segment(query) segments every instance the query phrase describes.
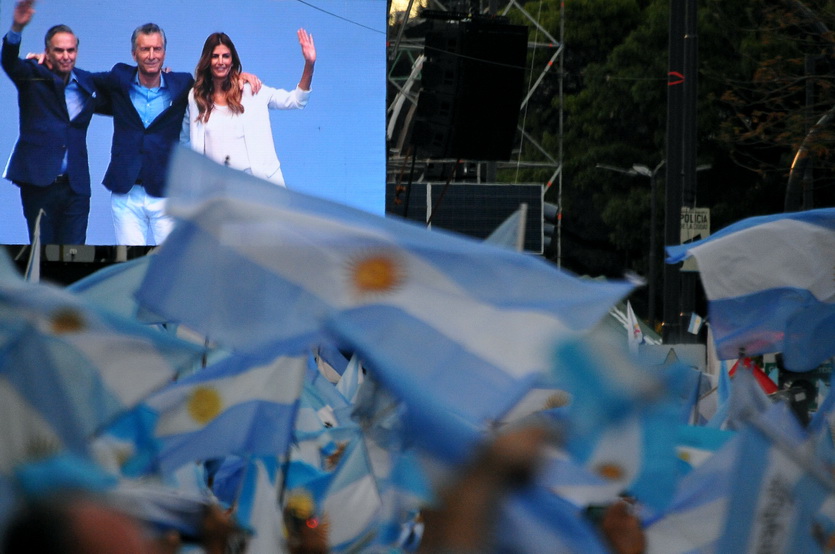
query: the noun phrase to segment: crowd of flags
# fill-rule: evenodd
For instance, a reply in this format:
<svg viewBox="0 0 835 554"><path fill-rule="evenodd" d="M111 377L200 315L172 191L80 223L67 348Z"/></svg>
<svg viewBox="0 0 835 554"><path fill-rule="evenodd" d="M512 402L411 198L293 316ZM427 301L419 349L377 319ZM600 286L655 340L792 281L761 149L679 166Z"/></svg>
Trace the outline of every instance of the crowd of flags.
<svg viewBox="0 0 835 554"><path fill-rule="evenodd" d="M636 288L636 282L583 279L495 241L481 242L371 214L277 187L184 150L175 153L169 180L169 210L179 223L162 247L143 258L106 269L65 289L24 280L6 257L0 263L0 528L26 500L73 488L109 495L125 510L157 531L174 529L188 537L199 536L200 516L210 504L231 508L251 552L283 552L294 516L325 532L331 552L412 552L421 544L422 510L437 505L439 490L495 435L525 424L555 431L534 481L494 506L495 524L488 530L490 549L529 552L608 552L610 547L588 510L631 497L646 534L648 552L828 552L835 546L835 501L832 396L822 398L808 426L802 424L755 361L758 354L782 352L787 370L812 371L835 353L835 209L744 220L700 242L668 249L670 264L694 255L710 302L708 318L721 363L713 376L671 358L659 365L642 356L643 333L628 302L623 342L598 332L601 321Z"/></svg>

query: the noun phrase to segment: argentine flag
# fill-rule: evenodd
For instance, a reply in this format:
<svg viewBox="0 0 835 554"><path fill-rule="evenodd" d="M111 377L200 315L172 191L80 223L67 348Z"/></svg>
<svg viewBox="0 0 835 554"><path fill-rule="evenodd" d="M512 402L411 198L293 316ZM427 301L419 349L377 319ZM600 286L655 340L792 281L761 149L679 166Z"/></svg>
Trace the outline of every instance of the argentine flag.
<svg viewBox="0 0 835 554"><path fill-rule="evenodd" d="M677 263L692 255L696 259L709 304L709 316L719 358L729 360L739 358L741 351L746 356L783 351L785 368L796 372L812 370L835 353L835 208L822 209L749 218L736 223L703 240L680 246L667 246L668 263Z"/></svg>
<svg viewBox="0 0 835 554"><path fill-rule="evenodd" d="M144 470L157 468L167 475L187 463L223 457L227 455L258 455L283 454L288 448L307 362L306 357L269 357L262 354L258 356L233 355L177 382L173 383L147 399L140 407L109 430L116 437L132 438L137 446L133 462L146 458ZM131 428L132 422L140 422L135 428Z"/></svg>
<svg viewBox="0 0 835 554"><path fill-rule="evenodd" d="M512 405L533 379L550 368L554 338L590 329L635 286L631 283L582 280L539 259L449 233L435 231L281 188L214 163L200 155L181 148L172 158L167 208L179 223L154 257L138 293L140 304L172 321L184 323L225 346L246 351L267 344L289 353L303 351L331 331L365 356L375 355L378 367L401 367L409 382L424 382L439 376L456 377L437 389L460 390L463 383L481 388L460 409L473 419L493 418ZM502 399L488 393L498 387L503 391Z"/></svg>
<svg viewBox="0 0 835 554"><path fill-rule="evenodd" d="M780 437L765 425L755 425L741 432L740 459L734 471L727 517L722 535L717 546L717 552L772 552L777 553L822 552L827 550L835 519L835 487L830 474L819 461Z"/></svg>
<svg viewBox="0 0 835 554"><path fill-rule="evenodd" d="M51 454L66 448L80 455L87 455L87 440L122 413L131 409L147 396L193 366L201 355L201 348L86 304L70 293L49 285L10 281L0 283L0 404L5 415L1 421L0 464L3 468L32 456Z"/></svg>

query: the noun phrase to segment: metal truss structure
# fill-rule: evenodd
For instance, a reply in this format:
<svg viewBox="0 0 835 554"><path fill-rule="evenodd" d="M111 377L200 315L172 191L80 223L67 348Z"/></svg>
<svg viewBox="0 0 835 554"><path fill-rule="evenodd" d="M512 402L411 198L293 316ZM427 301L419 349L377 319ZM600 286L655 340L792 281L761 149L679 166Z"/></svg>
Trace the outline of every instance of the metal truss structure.
<svg viewBox="0 0 835 554"><path fill-rule="evenodd" d="M398 91L387 107L387 129L389 173L402 167L409 150L408 138L420 88L420 72L422 67L424 42L422 38L405 38L405 32L410 24L418 24L419 20L408 17L415 0L411 0L406 10L399 15L398 21L389 29L394 36L389 37L388 58L389 62L388 83ZM536 30L546 38L546 42L529 41L528 48L546 48L554 51L542 68L528 68L532 72L538 72L536 79L530 84L519 110L524 112L531 97L547 74L560 64L563 51L562 37L555 38L515 0L511 0L496 14L505 16L513 10L520 12ZM554 173L548 183L554 183L560 172L561 158L560 152L549 152L540 145L536 137L530 135L520 124L518 130L523 140L539 151L547 162L519 161L500 162L500 167L546 167L554 169ZM406 77L393 75L394 68L402 64L406 59L413 69ZM451 11L447 5L456 3L431 0L430 7L443 11ZM439 162L448 162L456 160L433 160Z"/></svg>
<svg viewBox="0 0 835 554"><path fill-rule="evenodd" d="M545 186L557 188L557 205L561 207L563 144L563 106L564 2L560 2L560 24L559 37L555 37L516 0L489 0L487 8L481 9L481 15L507 16L512 12L518 12L536 32L535 37L544 37L544 41L528 41L528 50L547 49L551 54L545 64L540 67L529 66L526 70L529 85L519 108L522 116L517 127L518 146L514 148L514 161L486 162L478 160L467 160L466 168L457 175L467 174L467 178L476 182L496 182L495 170L509 168L549 168L553 171ZM410 17L416 0L409 0L408 7L402 12L391 15L393 22L389 27L387 83L397 92L390 94L387 109L387 181L399 183L405 179L414 182L432 180L433 176L428 171L432 165L454 164L459 160L419 158L410 142L410 133L419 95L421 70L424 59L424 37L411 38L408 30L424 23L419 16ZM540 144L541 137L533 136L524 128L530 99L548 73L558 70L559 111L558 152L549 151ZM463 2L459 0L428 0L426 8L453 13L460 9L460 4L473 4L482 2ZM538 152L542 161L526 160L521 157L528 146ZM560 219L558 215L557 224L557 262L561 260ZM403 66L411 67L407 74Z"/></svg>

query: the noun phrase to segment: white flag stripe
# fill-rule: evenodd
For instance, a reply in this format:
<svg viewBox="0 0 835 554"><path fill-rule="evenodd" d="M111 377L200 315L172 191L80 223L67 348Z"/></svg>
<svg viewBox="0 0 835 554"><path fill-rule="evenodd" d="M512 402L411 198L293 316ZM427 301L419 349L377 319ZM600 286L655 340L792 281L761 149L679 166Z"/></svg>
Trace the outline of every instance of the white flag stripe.
<svg viewBox="0 0 835 554"><path fill-rule="evenodd" d="M723 530L728 509L728 499L724 497L696 507L685 512L669 514L646 529L645 533L647 541L647 554L672 554L696 552L711 552L715 550L714 544L719 538Z"/></svg>
<svg viewBox="0 0 835 554"><path fill-rule="evenodd" d="M691 252L697 259L707 297L711 300L739 296L775 288L794 287L811 291L818 300L825 302L835 302L835 279L830 278L835 274L835 232L831 229L792 219L784 219L738 231L728 236L693 248ZM821 275L829 275L829 279L821 279Z"/></svg>
<svg viewBox="0 0 835 554"><path fill-rule="evenodd" d="M38 449L55 450L59 449L63 444L59 436L47 421L20 394L4 377L0 376L0 437L2 437L2 447L0 447L0 474L9 474L17 465L22 463L34 456ZM43 451L38 453L43 456Z"/></svg>
<svg viewBox="0 0 835 554"><path fill-rule="evenodd" d="M757 500L749 534L748 552L786 552L787 543L791 537L791 530L795 526L799 508L791 500L794 485L804 476L804 469L778 448L770 448L766 457L761 462L766 469L762 478L762 485Z"/></svg>
<svg viewBox="0 0 835 554"><path fill-rule="evenodd" d="M144 340L124 335L114 338L113 333L106 334L92 331L81 334L62 334L62 339L87 356L92 363L102 360L111 360L112 363L99 367L99 377L104 383L110 393L119 398L123 405L130 406L138 402L173 376L172 366L153 345ZM113 351L118 344L118 352Z"/></svg>
<svg viewBox="0 0 835 554"><path fill-rule="evenodd" d="M379 299L385 304L397 306L419 319L428 322L441 333L456 338L463 347L496 366L513 369L521 376L550 367L551 350L543 347L571 331L554 314L530 309L500 309L470 295L467 291L432 265L406 252L386 235L360 229L360 235L373 239L373 243L358 241L349 233L358 234L356 227L339 224L315 217L315 223L328 229L311 235L293 230L294 219L311 219L307 215L271 207L264 222L250 216L252 205L235 201L228 201L241 212L236 216L245 221L221 225L220 229L205 228L216 235L220 242L234 245L235 250L260 266L280 273L282 277L322 299L336 310L374 303ZM375 244L383 244L402 266L404 285L383 293L364 296L351 287L350 266L363 256L379 252ZM309 271L314 259L322 268L341 267L345 273L337 278L329 271ZM333 235L352 236L343 244L334 244ZM249 237L270 237L270 244L261 244ZM500 341L484 341L485 336L503 337ZM215 218L204 217L197 220L198 225ZM224 212L224 219L234 218L237 214ZM447 316L441 319L436 316L440 308ZM427 302L427 298L439 298L443 301ZM544 345L541 349L530 348L531 344ZM427 294L427 285L431 285L431 294Z"/></svg>
<svg viewBox="0 0 835 554"><path fill-rule="evenodd" d="M377 492L377 486L373 475L369 474L339 490L329 494L324 503L324 510L329 522L329 544L333 546L340 545L355 538L368 528L377 516L381 507L381 502Z"/></svg>

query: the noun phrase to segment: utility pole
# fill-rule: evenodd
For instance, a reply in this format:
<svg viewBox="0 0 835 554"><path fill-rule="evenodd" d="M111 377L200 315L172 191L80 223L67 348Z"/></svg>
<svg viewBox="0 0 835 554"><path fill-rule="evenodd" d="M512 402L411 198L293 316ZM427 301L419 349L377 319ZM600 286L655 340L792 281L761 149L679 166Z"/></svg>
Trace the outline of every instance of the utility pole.
<svg viewBox="0 0 835 554"><path fill-rule="evenodd" d="M497 183L497 163L494 161L488 161L485 166L486 178L486 183ZM498 14L498 0L488 0L488 15L492 17Z"/></svg>
<svg viewBox="0 0 835 554"><path fill-rule="evenodd" d="M668 51L668 102L666 132L667 150L666 161L664 239L664 245L674 245L680 243L680 215L682 202L683 168L683 134L684 84L686 79L684 61L685 6L688 0L670 0ZM663 325L662 338L665 343L679 343L681 336L681 302L680 264L665 264L663 275Z"/></svg>
<svg viewBox="0 0 835 554"><path fill-rule="evenodd" d="M694 207L696 198L696 149L697 145L696 110L698 82L697 61L698 46L697 25L697 0L670 0L668 71L667 156L665 207L665 245L676 245L681 243L681 211L683 206ZM680 343L685 341L683 315L693 311L695 295L695 275L683 276L680 270L682 264L665 264L664 271L663 341L670 343Z"/></svg>
<svg viewBox="0 0 835 554"><path fill-rule="evenodd" d="M641 175L650 179L650 209L650 242L648 258L648 311L647 320L654 331L656 319L656 286L657 280L656 273L658 249L657 240L657 199L657 175L666 161L662 159L652 171L648 166L641 164L634 164L628 169L597 163L596 168L610 170L632 176Z"/></svg>

